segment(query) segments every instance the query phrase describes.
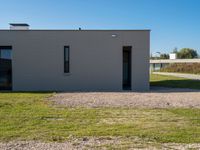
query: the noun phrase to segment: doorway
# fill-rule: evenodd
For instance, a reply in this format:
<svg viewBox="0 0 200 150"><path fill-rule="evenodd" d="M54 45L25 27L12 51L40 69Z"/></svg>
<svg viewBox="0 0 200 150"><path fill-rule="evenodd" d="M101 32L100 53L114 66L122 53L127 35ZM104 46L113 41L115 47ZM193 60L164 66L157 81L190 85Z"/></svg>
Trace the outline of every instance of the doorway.
<svg viewBox="0 0 200 150"><path fill-rule="evenodd" d="M131 53L132 47L130 46L124 46L123 49L123 90L131 90L131 60L132 62L131 57Z"/></svg>
<svg viewBox="0 0 200 150"><path fill-rule="evenodd" d="M0 46L0 90L12 90L12 47L10 46Z"/></svg>

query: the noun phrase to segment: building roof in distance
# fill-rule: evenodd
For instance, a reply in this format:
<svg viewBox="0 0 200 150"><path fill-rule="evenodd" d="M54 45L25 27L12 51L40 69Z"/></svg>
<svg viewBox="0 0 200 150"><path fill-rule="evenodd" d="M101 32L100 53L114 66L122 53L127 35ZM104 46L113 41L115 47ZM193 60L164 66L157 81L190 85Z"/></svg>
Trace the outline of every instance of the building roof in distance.
<svg viewBox="0 0 200 150"><path fill-rule="evenodd" d="M29 24L23 23L10 23L11 26L29 26Z"/></svg>

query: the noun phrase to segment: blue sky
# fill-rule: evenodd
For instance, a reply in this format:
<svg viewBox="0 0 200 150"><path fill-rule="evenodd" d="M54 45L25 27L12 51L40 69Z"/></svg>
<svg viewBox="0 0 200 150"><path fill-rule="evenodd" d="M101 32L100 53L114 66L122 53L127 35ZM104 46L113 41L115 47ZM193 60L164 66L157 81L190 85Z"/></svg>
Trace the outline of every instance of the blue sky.
<svg viewBox="0 0 200 150"><path fill-rule="evenodd" d="M180 48L187 47L196 49L200 54L200 0L0 0L0 29L8 29L8 23L29 23L32 29L77 29L80 27L84 29L151 29L151 52L155 53L156 51L165 52L171 52L174 47Z"/></svg>

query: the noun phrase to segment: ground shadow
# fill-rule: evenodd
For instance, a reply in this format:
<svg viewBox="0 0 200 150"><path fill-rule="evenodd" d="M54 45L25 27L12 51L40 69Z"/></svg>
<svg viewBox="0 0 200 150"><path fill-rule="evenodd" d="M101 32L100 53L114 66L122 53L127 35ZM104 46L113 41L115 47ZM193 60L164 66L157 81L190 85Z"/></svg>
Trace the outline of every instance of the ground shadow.
<svg viewBox="0 0 200 150"><path fill-rule="evenodd" d="M200 81L196 80L186 79L182 79L180 80L167 80L155 81L151 81L150 83L152 91L158 92L161 91L163 92L165 90L160 87L168 88L167 91L168 92L192 92L197 91L197 92L199 91L200 93Z"/></svg>
<svg viewBox="0 0 200 150"><path fill-rule="evenodd" d="M30 94L48 94L55 93L55 91L14 91L6 90L2 90L1 89L0 94L3 93L10 93L15 94L19 93Z"/></svg>
<svg viewBox="0 0 200 150"><path fill-rule="evenodd" d="M27 93L38 94L47 93L45 94L52 93L64 93L62 92L69 93L91 93L95 92L99 93L104 92L128 93L132 92L143 93L166 93L183 92L200 92L200 81L194 80L187 79L183 80L170 80L152 81L150 83L150 90L148 91L133 91L127 90L115 91L107 90L89 91L84 90L80 91L33 91L35 92L29 91L0 91L0 93Z"/></svg>

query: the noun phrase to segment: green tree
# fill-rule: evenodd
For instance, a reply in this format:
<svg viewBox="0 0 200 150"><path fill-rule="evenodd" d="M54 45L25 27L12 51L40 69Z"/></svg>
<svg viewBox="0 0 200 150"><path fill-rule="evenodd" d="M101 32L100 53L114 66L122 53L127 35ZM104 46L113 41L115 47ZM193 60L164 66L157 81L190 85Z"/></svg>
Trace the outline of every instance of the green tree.
<svg viewBox="0 0 200 150"><path fill-rule="evenodd" d="M160 59L169 59L169 54L164 54L166 53L160 55Z"/></svg>
<svg viewBox="0 0 200 150"><path fill-rule="evenodd" d="M193 49L188 48L185 48L181 49L181 50L177 52L177 58L182 59L188 59L197 58L198 56L197 51Z"/></svg>
<svg viewBox="0 0 200 150"><path fill-rule="evenodd" d="M172 53L176 53L177 54L178 53L178 49L179 48L175 47L172 52Z"/></svg>

